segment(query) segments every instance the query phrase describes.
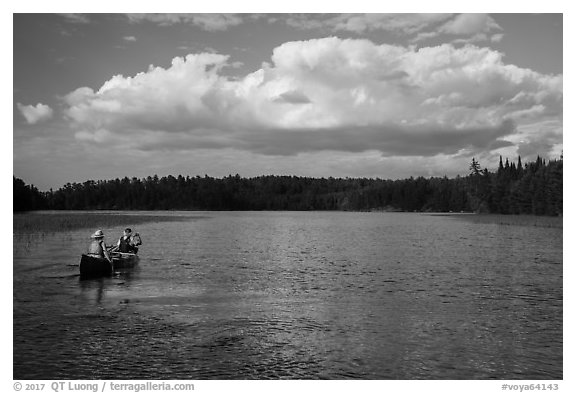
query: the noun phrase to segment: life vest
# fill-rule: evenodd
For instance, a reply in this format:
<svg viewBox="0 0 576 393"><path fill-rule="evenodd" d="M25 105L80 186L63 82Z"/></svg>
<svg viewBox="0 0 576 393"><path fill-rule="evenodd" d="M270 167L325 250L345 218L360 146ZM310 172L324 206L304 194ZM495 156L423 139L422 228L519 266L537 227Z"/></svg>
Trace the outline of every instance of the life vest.
<svg viewBox="0 0 576 393"><path fill-rule="evenodd" d="M88 252L86 253L93 255L97 255L101 257L105 257L104 253L103 246L102 247L103 240L93 240L90 244L88 248Z"/></svg>
<svg viewBox="0 0 576 393"><path fill-rule="evenodd" d="M131 243L131 237L126 238L123 236L120 238L119 251L124 253L133 252L134 252L134 247Z"/></svg>

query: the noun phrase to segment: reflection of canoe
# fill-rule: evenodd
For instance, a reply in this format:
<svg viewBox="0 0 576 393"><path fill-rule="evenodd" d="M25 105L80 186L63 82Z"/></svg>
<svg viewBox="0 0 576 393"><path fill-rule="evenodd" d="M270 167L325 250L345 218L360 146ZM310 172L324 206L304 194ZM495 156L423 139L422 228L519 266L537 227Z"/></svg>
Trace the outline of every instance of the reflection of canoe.
<svg viewBox="0 0 576 393"><path fill-rule="evenodd" d="M137 263L139 258L136 254L128 253L112 253L112 257L113 267L109 261L104 258L90 256L85 254L82 255L80 263L80 275L84 277L89 277L108 276L112 275L113 270L117 269L134 267Z"/></svg>

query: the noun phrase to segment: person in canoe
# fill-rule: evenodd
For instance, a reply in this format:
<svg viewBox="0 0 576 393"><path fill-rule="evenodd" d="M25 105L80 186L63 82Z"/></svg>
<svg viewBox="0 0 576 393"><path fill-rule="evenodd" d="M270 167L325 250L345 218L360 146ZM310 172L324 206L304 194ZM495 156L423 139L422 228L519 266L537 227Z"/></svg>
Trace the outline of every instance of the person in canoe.
<svg viewBox="0 0 576 393"><path fill-rule="evenodd" d="M93 257L106 258L111 264L112 261L104 242L104 234L102 230L98 230L93 234L91 235L92 241L88 247L87 255Z"/></svg>
<svg viewBox="0 0 576 393"><path fill-rule="evenodd" d="M131 228L126 228L123 235L119 239L116 245L112 250L117 251L124 253L132 253L136 254L138 251L138 246L142 244L142 242L139 233L132 233Z"/></svg>

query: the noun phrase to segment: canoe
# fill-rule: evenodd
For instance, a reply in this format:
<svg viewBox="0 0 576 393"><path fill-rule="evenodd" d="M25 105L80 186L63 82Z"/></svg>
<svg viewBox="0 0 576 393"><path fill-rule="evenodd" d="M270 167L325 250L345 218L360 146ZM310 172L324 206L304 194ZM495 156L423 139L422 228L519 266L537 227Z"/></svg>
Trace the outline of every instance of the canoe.
<svg viewBox="0 0 576 393"><path fill-rule="evenodd" d="M113 270L112 266L109 261L104 258L95 257L84 254L82 254L80 265L80 273L81 277L93 277L108 276L112 275Z"/></svg>
<svg viewBox="0 0 576 393"><path fill-rule="evenodd" d="M111 276L114 270L133 267L137 264L139 259L136 254L128 253L112 253L112 260L113 264L111 265L109 261L104 258L90 256L82 253L80 264L80 275L83 277L88 277Z"/></svg>
<svg viewBox="0 0 576 393"><path fill-rule="evenodd" d="M135 266L139 260L138 254L130 253L112 252L111 255L114 269L126 268L130 268Z"/></svg>

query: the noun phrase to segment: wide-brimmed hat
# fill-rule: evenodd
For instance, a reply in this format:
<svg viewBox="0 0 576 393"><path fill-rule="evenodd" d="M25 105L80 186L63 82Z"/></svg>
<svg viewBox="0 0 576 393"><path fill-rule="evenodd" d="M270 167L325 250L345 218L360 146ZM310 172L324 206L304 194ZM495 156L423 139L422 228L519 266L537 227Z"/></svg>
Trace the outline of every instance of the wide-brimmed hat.
<svg viewBox="0 0 576 393"><path fill-rule="evenodd" d="M92 233L91 238L99 238L104 237L104 234L102 230L98 230L93 234Z"/></svg>

